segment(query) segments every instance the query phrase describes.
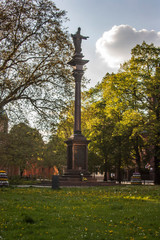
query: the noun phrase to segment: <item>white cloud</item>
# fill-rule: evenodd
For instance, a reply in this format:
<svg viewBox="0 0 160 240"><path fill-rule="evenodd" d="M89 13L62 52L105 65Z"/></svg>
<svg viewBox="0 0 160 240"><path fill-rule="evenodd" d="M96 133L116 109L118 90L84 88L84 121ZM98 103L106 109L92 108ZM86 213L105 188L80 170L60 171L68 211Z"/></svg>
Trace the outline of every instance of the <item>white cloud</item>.
<svg viewBox="0 0 160 240"><path fill-rule="evenodd" d="M96 45L96 51L104 60L109 67L114 68L114 69L119 67L120 63L122 63L127 60L130 59L131 54L130 56L131 49L137 45L137 44L141 44L144 40L147 44L154 43L156 47L160 45L160 32L157 32L153 30L150 31L145 29L139 30L139 31L132 27L128 25L121 25L117 26L115 25L108 31L104 32L101 38L97 40Z"/></svg>

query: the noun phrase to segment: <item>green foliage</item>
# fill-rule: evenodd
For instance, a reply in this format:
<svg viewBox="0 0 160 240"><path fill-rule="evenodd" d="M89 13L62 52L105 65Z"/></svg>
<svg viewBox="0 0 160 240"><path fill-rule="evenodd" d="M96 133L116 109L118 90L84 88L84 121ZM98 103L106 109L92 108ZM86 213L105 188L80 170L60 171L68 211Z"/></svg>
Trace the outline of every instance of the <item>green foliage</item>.
<svg viewBox="0 0 160 240"><path fill-rule="evenodd" d="M69 105L68 103L68 107L61 112L59 118L59 123L54 125L53 126L52 131L52 135L49 140L49 142L45 145L44 158L44 165L50 167L55 166L53 165L57 166L60 172L65 165L66 167L67 153L67 146L65 143L65 142L73 133L73 123L74 119L73 114L73 103L72 101Z"/></svg>
<svg viewBox="0 0 160 240"><path fill-rule="evenodd" d="M0 189L0 235L2 239L12 240L13 239L22 239L27 240L31 239L44 240L49 240L54 239L59 240L63 239L72 240L70 239L79 240L85 239L94 240L99 239L122 240L126 239L131 240L135 240L150 239L154 240L159 239L160 229L159 223L160 221L160 188L157 186L113 186L115 187L63 188L58 191L45 188L14 188Z"/></svg>
<svg viewBox="0 0 160 240"><path fill-rule="evenodd" d="M130 151L131 149L129 137L132 132L131 130L126 129L126 122L124 122L123 114L127 118L125 113L129 112L128 105L128 101L123 95L123 90L119 80L123 79L123 86L125 86L125 80L121 74L113 75L115 74L107 74L101 83L96 86L94 90L92 88L86 95L89 100L86 100L85 107L82 117L86 116L86 120L82 119L82 122L85 122L84 129L87 136L91 141L89 148L89 152L93 152L95 155L99 156L99 167L101 171L106 172L115 172L116 168L120 169L119 170L119 182L120 180L120 174L121 168L127 166L128 161L130 156ZM89 159L89 164L91 160L95 164L93 160ZM128 119L128 124L130 127L130 123Z"/></svg>
<svg viewBox="0 0 160 240"><path fill-rule="evenodd" d="M132 49L132 58L128 63L124 65L124 72L125 70L129 76L130 74L130 80L136 79L138 88L136 90L136 97L139 104L139 110L145 114L144 125L144 130L147 132L148 144L150 147L154 148L154 152L155 166L155 183L160 184L160 167L159 169L160 163L160 122L160 86L160 48L156 47L152 44L149 45L144 42L143 41L142 45L138 45Z"/></svg>
<svg viewBox="0 0 160 240"><path fill-rule="evenodd" d="M59 119L59 121L56 131L59 137L63 139L64 141L70 137L73 133L74 121L74 103L72 100L69 105L68 103L68 108L67 108L63 111L61 113Z"/></svg>
<svg viewBox="0 0 160 240"><path fill-rule="evenodd" d="M53 135L50 140L45 146L44 155L44 160L43 165L49 167L53 167L55 165L59 170L63 168L62 167L66 165L66 154L67 150L65 145L64 140L57 135Z"/></svg>
<svg viewBox="0 0 160 240"><path fill-rule="evenodd" d="M26 125L22 123L19 124L14 126L11 130L9 134L9 138L8 147L7 157L9 160L9 164L17 166L21 167L20 168L21 176L23 173L24 169L31 168L33 163L37 163L37 160L42 160L44 144L41 136L37 130L33 129Z"/></svg>
<svg viewBox="0 0 160 240"><path fill-rule="evenodd" d="M82 120L85 123L83 127L87 136L91 141L89 149L92 153L88 154L101 157L101 167L105 161L105 169L110 171L114 168L118 168L118 177L120 182L121 169L125 167L128 168L137 165L140 172L153 153L153 148L155 151L155 164L156 178L160 179L159 167L160 163L159 155L160 157L160 148L160 117L160 72L159 68L160 60L160 48L156 48L153 44L149 45L144 42L132 49L132 56L130 60L121 67L120 71L116 74L108 74L108 72L100 84L89 90L86 94L84 105L84 116Z"/></svg>

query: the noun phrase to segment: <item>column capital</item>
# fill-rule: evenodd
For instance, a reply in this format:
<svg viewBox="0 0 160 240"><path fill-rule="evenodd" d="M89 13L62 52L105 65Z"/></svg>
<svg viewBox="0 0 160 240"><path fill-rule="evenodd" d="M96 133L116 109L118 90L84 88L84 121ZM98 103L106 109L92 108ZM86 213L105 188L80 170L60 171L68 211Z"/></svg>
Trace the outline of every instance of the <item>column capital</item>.
<svg viewBox="0 0 160 240"><path fill-rule="evenodd" d="M81 82L81 79L84 73L84 71L83 70L79 70L75 69L77 70L73 70L73 75L75 79L75 82Z"/></svg>

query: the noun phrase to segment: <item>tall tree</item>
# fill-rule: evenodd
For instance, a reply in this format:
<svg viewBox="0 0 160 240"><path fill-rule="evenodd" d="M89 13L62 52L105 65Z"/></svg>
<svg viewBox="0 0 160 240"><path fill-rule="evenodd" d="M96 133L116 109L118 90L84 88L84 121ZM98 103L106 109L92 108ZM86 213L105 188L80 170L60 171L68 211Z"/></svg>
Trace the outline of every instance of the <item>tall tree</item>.
<svg viewBox="0 0 160 240"><path fill-rule="evenodd" d="M130 140L135 123L133 125L133 120L138 118L139 116L137 108L133 107L133 101L131 98L131 94L127 93L129 83L128 76L124 73L120 73L116 74L110 74L112 75L107 74L102 83L103 95L104 100L105 98L106 105L105 112L106 116L110 117L112 123L114 128L112 135L113 140L114 144L114 149L113 154L115 161L115 165L117 169L117 173L118 181L121 182L121 169L127 165L129 158L132 160L130 152L132 143ZM127 127L130 126L130 128Z"/></svg>
<svg viewBox="0 0 160 240"><path fill-rule="evenodd" d="M160 118L159 120L160 112L160 54L160 48L156 47L152 44L149 45L144 42L143 41L142 45L138 45L132 49L132 55L131 59L128 63L123 66L123 70L130 75L130 82L132 82L135 78L139 87L138 90L138 94L136 94L136 98L139 103L139 110L145 113L146 119L145 124L146 122L145 129L147 132L148 140L150 147L153 151L154 156L155 184L160 184L160 131L159 133L160 125Z"/></svg>
<svg viewBox="0 0 160 240"><path fill-rule="evenodd" d="M30 127L23 123L18 124L14 126L11 130L9 134L7 157L9 160L8 164L14 165L20 167L20 171L21 177L25 168L26 170L28 167L32 167L32 164L35 164L37 161L42 159L43 153L44 144L41 136L37 130Z"/></svg>
<svg viewBox="0 0 160 240"><path fill-rule="evenodd" d="M138 158L140 155L140 141L136 142L137 136L139 137L140 133L143 129L143 114L138 111L138 104L135 102L134 97L136 82L135 80L133 91L128 92L128 85L131 85L129 75L123 72L124 73L112 74L107 74L101 83L96 86L95 88L90 90L87 95L89 98L86 109L86 118L85 125L89 133L88 137L92 139L90 146L94 145L94 150L98 153L97 148L99 149L99 155L103 156L104 162L105 178L106 180L106 172L111 169L115 171L116 167L117 177L118 181L121 182L122 168L127 167L132 165L132 161L136 161L136 162L140 169L140 159ZM134 142L139 143L138 148L136 143Z"/></svg>
<svg viewBox="0 0 160 240"><path fill-rule="evenodd" d="M102 93L101 84L99 84L94 88L90 89L86 94L86 100L82 113L82 128L85 133L85 135L91 142L89 145L89 168L92 173L92 171L96 171L98 170L104 172L104 179L106 182L107 178L107 174L111 169L111 163L110 154L113 149L112 148L112 137L113 127L112 123L109 118L105 115L105 111L106 103L102 97Z"/></svg>
<svg viewBox="0 0 160 240"><path fill-rule="evenodd" d="M64 107L72 92L72 78L69 70L66 66L66 64L69 59L72 49L68 33L63 27L63 21L65 21L65 11L59 10L51 0L32 0L28 1L24 0L2 0L0 3L0 20L1 24L0 31L0 109L4 107L6 109L10 119L21 119L22 117L34 119L39 116L43 117L48 120L54 122L57 116L57 112ZM46 124L46 121L42 122Z"/></svg>

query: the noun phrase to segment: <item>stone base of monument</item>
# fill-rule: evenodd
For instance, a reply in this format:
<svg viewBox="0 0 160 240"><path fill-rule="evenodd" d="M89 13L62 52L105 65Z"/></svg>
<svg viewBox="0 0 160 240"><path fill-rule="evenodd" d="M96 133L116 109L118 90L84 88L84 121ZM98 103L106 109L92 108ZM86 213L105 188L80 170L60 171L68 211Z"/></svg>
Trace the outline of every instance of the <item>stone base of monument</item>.
<svg viewBox="0 0 160 240"><path fill-rule="evenodd" d="M131 177L131 184L134 185L141 185L142 184L141 175L140 173L136 172L132 174L134 175Z"/></svg>
<svg viewBox="0 0 160 240"><path fill-rule="evenodd" d="M96 180L93 176L91 176L89 172L85 170L66 170L62 176L60 178L60 184L63 185L79 185L83 184L84 185L86 183L97 182L97 178Z"/></svg>
<svg viewBox="0 0 160 240"><path fill-rule="evenodd" d="M91 175L88 171L84 170L80 171L76 170L66 170L64 174L61 177L60 175L59 182L60 186L93 186L104 186L115 185L115 183L111 182L98 182L96 178Z"/></svg>

